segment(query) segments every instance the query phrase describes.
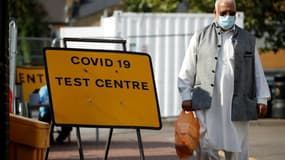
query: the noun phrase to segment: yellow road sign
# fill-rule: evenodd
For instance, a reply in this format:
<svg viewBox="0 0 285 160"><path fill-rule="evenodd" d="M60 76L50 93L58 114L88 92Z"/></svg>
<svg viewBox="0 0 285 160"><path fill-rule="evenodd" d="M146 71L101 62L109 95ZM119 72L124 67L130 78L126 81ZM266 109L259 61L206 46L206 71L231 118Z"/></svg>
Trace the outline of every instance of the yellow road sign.
<svg viewBox="0 0 285 160"><path fill-rule="evenodd" d="M46 73L51 98L55 124L89 126L116 127L127 127L146 128L161 129L161 124L160 115L155 85L152 68L151 59L149 55L142 53L113 51L97 50L65 49L55 49L50 48L45 50Z"/></svg>
<svg viewBox="0 0 285 160"><path fill-rule="evenodd" d="M40 88L41 87L46 84L46 80L44 66L40 66L36 67L37 66L33 66L31 67L17 67L16 70L16 82L22 85L22 93L23 97L22 97L25 102L29 101L29 95L32 94L33 91Z"/></svg>

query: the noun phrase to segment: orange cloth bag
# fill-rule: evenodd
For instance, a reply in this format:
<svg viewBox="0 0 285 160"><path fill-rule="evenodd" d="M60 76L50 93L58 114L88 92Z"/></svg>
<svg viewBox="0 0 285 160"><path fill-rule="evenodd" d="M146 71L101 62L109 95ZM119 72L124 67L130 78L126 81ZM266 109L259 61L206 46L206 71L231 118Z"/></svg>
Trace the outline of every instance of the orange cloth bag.
<svg viewBox="0 0 285 160"><path fill-rule="evenodd" d="M198 119L194 117L194 116L193 112L183 111L182 111L179 116L175 123L175 147L177 155L180 159L185 158L192 156L193 152L196 148L199 142L200 132L199 133L200 125Z"/></svg>

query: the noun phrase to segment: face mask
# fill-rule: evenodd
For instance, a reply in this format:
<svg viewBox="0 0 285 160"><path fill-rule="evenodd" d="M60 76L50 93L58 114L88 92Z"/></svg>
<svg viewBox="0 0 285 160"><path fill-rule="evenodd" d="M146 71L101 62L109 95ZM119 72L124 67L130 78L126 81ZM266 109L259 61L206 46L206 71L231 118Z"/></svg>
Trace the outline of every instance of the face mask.
<svg viewBox="0 0 285 160"><path fill-rule="evenodd" d="M226 30L230 29L231 28L232 28L235 23L235 16L219 16L218 23L220 26L221 27Z"/></svg>

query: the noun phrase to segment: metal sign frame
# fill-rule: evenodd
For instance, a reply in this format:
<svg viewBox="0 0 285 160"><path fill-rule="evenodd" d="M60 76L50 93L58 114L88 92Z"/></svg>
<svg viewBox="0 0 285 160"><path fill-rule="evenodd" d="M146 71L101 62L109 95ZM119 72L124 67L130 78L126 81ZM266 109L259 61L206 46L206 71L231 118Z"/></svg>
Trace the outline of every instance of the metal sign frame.
<svg viewBox="0 0 285 160"><path fill-rule="evenodd" d="M138 144L140 152L140 158L144 160L145 159L144 155L143 146L141 138L141 134L140 130L141 128L146 129L160 129L163 127L162 126L159 107L157 94L156 90L156 86L154 80L154 76L152 71L153 83L155 92L155 98L157 103L157 107L159 126L157 127L144 127L124 126L97 126L98 127L105 127L110 128L109 136L106 144L105 151L105 155L104 159L107 160L113 131L114 128L135 128L137 134ZM103 39L95 39L77 38L65 38L63 39L64 43L64 47L67 48L67 41L83 42L87 42L106 43L118 43L122 44L124 54L125 53L133 53L131 52L126 52L126 41L124 40ZM71 125L76 127L76 132L78 144L78 148L80 157L80 159L84 159L82 146L79 126L82 126L80 125ZM49 151L49 147L48 146L45 159L47 160L48 158ZM52 129L54 126L54 117L52 117L53 120L52 125ZM116 51L112 50L109 52L123 52L121 51ZM48 77L47 68L46 69L46 77ZM151 67L151 72L152 70L153 71L152 64ZM49 80L47 80L48 85L49 87ZM52 116L54 116L53 111L52 112ZM79 50L77 49L70 49L73 50ZM107 51L105 50L99 50L102 51ZM91 126L86 126L89 127L93 127ZM96 126L95 124L94 127L96 127ZM51 99L50 102L52 102ZM97 50L92 50L95 51ZM86 125L81 125L84 126Z"/></svg>

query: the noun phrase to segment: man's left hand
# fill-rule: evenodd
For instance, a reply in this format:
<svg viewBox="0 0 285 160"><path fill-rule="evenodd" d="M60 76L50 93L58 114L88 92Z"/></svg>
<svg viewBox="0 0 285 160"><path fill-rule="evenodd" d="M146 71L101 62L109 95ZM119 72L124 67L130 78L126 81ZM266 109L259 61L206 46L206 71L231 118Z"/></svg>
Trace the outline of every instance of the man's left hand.
<svg viewBox="0 0 285 160"><path fill-rule="evenodd" d="M259 118L264 118L266 116L267 112L267 106L264 104L257 104L256 108L257 108L258 119Z"/></svg>

